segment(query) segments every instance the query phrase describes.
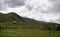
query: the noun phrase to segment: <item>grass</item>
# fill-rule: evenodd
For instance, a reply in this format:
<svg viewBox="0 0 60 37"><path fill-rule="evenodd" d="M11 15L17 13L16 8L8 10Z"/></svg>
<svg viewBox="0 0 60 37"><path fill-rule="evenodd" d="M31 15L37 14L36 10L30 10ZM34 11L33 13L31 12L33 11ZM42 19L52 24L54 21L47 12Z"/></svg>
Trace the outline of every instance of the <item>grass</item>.
<svg viewBox="0 0 60 37"><path fill-rule="evenodd" d="M50 31L44 31L40 30L40 27L38 26L27 26L29 25L25 26L14 25L10 25L0 24L0 25L4 28L0 30L0 37L60 37L60 31L51 31L50 35L49 32Z"/></svg>
<svg viewBox="0 0 60 37"><path fill-rule="evenodd" d="M60 37L60 31L52 31L49 35L49 31L42 31L38 29L2 29L4 30L0 31L0 37Z"/></svg>

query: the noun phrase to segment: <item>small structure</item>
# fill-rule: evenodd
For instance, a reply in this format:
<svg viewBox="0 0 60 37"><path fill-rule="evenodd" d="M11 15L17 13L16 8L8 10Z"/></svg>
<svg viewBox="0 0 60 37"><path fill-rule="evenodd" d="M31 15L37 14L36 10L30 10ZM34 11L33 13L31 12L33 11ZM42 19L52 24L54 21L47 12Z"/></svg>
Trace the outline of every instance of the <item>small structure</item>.
<svg viewBox="0 0 60 37"><path fill-rule="evenodd" d="M13 21L13 24L16 24L16 21Z"/></svg>

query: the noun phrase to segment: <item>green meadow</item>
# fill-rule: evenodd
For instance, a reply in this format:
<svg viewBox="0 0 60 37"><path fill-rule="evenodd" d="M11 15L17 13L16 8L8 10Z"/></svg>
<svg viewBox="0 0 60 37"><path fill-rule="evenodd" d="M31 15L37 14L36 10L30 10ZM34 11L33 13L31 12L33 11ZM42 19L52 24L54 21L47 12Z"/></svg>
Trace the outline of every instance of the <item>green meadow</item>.
<svg viewBox="0 0 60 37"><path fill-rule="evenodd" d="M0 29L0 37L60 37L60 31L53 31L47 30L49 31L44 31L39 28L39 26L25 26L13 25L2 25L2 29ZM52 33L49 33L50 32Z"/></svg>
<svg viewBox="0 0 60 37"><path fill-rule="evenodd" d="M49 35L49 31L42 31L38 29L4 29L0 31L0 37L60 37L60 31L51 31L51 32Z"/></svg>

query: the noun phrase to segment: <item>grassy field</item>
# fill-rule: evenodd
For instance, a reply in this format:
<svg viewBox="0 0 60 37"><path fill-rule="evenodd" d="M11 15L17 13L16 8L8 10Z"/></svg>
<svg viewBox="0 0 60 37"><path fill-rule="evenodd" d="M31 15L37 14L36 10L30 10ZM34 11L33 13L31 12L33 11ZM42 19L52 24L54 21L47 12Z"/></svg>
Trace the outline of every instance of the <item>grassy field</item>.
<svg viewBox="0 0 60 37"><path fill-rule="evenodd" d="M60 37L60 31L51 31L50 35L49 32L50 31L42 31L39 26L35 25L37 26L33 25L35 26L27 26L29 25L25 26L14 25L10 25L0 24L2 29L0 29L0 37Z"/></svg>
<svg viewBox="0 0 60 37"><path fill-rule="evenodd" d="M51 31L50 35L49 32L50 31L42 31L39 29L4 29L0 31L0 37L60 37L60 31Z"/></svg>

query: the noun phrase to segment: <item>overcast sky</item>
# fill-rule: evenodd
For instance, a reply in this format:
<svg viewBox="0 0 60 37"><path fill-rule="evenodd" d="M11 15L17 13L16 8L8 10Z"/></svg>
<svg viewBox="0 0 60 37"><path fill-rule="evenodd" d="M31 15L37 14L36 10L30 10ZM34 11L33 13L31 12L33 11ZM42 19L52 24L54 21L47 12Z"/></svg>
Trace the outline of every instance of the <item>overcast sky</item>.
<svg viewBox="0 0 60 37"><path fill-rule="evenodd" d="M5 13L14 12L23 17L26 17L31 18L37 20L43 21L52 22L60 23L60 0L0 0L0 12Z"/></svg>

